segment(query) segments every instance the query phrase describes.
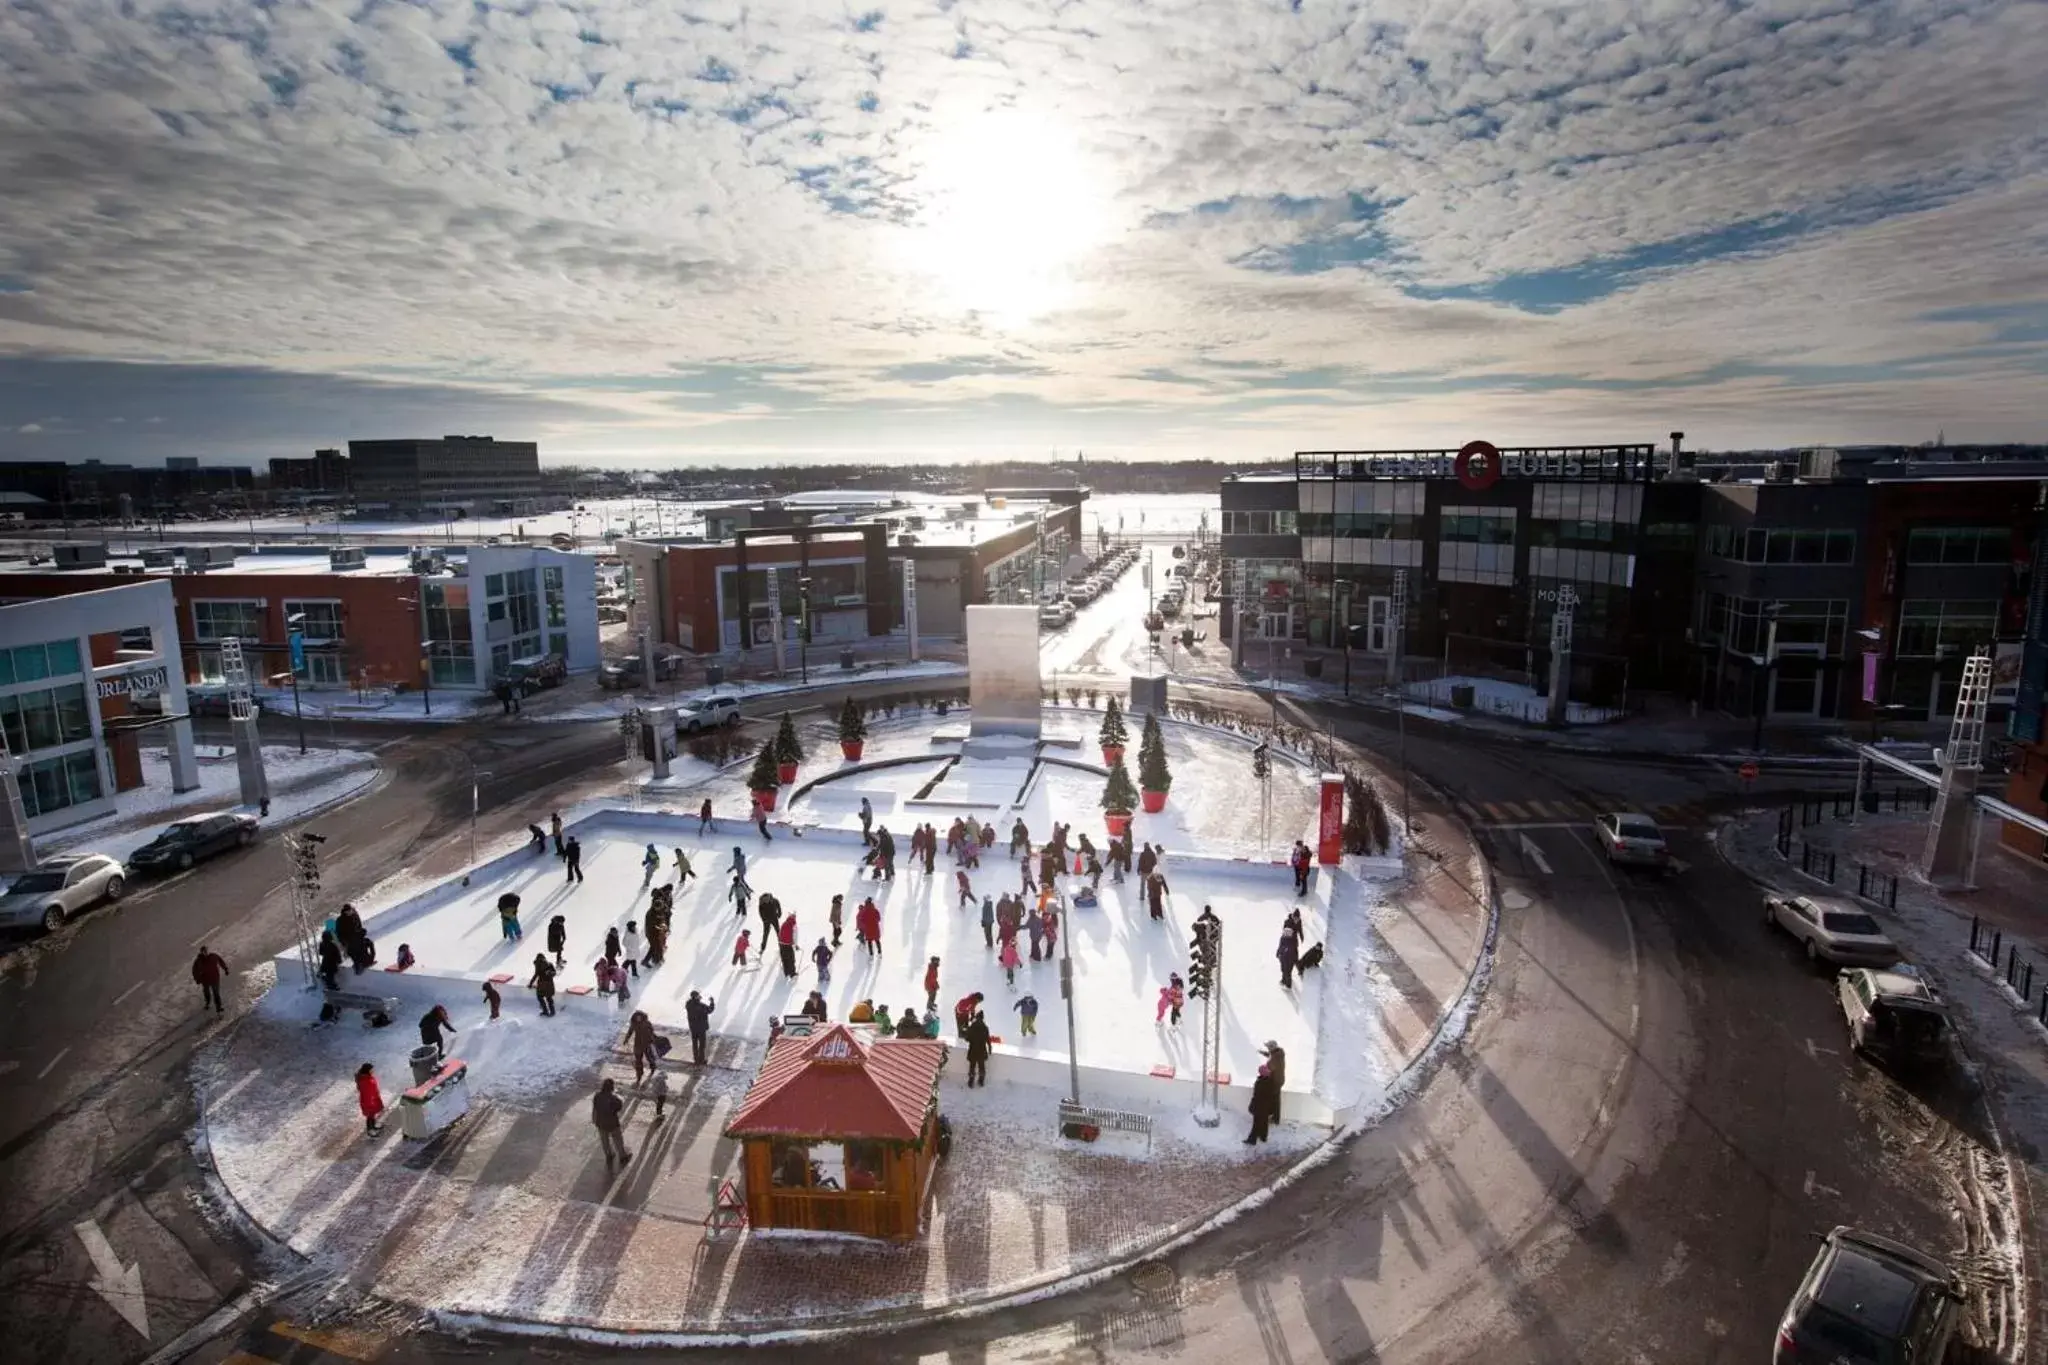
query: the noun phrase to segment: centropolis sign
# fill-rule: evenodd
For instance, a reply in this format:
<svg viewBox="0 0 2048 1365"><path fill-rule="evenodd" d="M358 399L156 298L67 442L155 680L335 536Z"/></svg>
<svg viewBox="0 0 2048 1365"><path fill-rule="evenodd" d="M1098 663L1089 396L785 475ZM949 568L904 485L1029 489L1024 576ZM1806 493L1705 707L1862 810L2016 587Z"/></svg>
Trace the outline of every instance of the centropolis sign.
<svg viewBox="0 0 2048 1365"><path fill-rule="evenodd" d="M1599 447L1534 450L1500 450L1487 442L1474 440L1456 452L1306 452L1297 458L1304 476L1346 479L1457 479L1468 488L1483 489L1502 478L1628 482L1647 478L1655 455L1652 447Z"/></svg>

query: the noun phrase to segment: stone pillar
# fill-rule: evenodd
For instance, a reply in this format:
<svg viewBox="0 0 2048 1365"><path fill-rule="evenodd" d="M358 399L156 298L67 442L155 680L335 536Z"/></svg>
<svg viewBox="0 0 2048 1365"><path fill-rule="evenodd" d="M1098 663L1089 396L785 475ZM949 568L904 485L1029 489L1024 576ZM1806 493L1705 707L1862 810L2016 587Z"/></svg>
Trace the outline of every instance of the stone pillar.
<svg viewBox="0 0 2048 1365"><path fill-rule="evenodd" d="M1974 797L1980 774L1975 770L1958 770L1952 767L1945 770L1941 789L1930 817L1930 827L1923 857L1922 873L1931 883L1955 885L1969 881L1973 868L1975 809Z"/></svg>
<svg viewBox="0 0 2048 1365"><path fill-rule="evenodd" d="M165 670L166 684L162 695L165 714L189 716L189 704L183 663L179 650L175 600L165 593L166 601L162 610L149 623L153 647ZM173 789L176 794L196 790L200 785L191 724L188 718L171 724L167 748Z"/></svg>
<svg viewBox="0 0 2048 1365"><path fill-rule="evenodd" d="M242 805L261 806L269 797L267 777L262 758L256 716L252 714L246 719L229 721L236 752ZM189 722L184 726L189 746Z"/></svg>
<svg viewBox="0 0 2048 1365"><path fill-rule="evenodd" d="M0 734L0 786L5 788L0 793L0 872L16 873L28 870L35 865L36 858L33 840L27 828L27 820L16 777L15 761L8 752L4 734Z"/></svg>

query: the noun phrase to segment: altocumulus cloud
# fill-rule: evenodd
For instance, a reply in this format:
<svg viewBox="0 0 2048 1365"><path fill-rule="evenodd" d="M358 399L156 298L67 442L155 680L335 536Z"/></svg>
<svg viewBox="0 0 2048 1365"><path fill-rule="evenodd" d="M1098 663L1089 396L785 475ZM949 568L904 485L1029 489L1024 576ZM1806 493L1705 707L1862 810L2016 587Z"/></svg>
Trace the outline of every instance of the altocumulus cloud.
<svg viewBox="0 0 2048 1365"><path fill-rule="evenodd" d="M893 5L582 0L577 3L15 0L0 16L0 391L37 392L0 438L0 456L54 449L242 454L397 430L517 425L560 454L1106 449L1269 456L1306 443L1649 437L1681 425L1713 443L2027 435L2048 356L2048 126L2038 116L2048 25L2025 3L1528 4L996 3Z"/></svg>

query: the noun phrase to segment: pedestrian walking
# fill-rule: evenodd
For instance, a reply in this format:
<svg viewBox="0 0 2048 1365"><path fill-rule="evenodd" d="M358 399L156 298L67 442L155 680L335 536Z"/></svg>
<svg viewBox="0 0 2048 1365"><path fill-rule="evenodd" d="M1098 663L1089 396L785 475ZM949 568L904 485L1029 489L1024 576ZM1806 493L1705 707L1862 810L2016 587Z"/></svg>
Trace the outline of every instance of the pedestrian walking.
<svg viewBox="0 0 2048 1365"><path fill-rule="evenodd" d="M507 892L500 895L497 902L497 911L501 921L501 936L504 941L517 942L522 936L519 920L520 897L515 893Z"/></svg>
<svg viewBox="0 0 2048 1365"><path fill-rule="evenodd" d="M924 986L926 994L926 1010L935 1009L940 987L940 957L935 955L930 957L924 978Z"/></svg>
<svg viewBox="0 0 2048 1365"><path fill-rule="evenodd" d="M732 858L728 868L729 874L744 881L748 868L748 860L746 854L741 846L732 846Z"/></svg>
<svg viewBox="0 0 2048 1365"><path fill-rule="evenodd" d="M764 799L757 792L754 799L753 812L755 825L764 841L772 841L768 823L768 808Z"/></svg>
<svg viewBox="0 0 2048 1365"><path fill-rule="evenodd" d="M655 1102L654 1122L663 1121L666 1102L668 1096L669 1084L666 1072L657 1068L653 1075L650 1088Z"/></svg>
<svg viewBox="0 0 2048 1365"><path fill-rule="evenodd" d="M685 1005L686 1019L692 1047L692 1060L694 1065L704 1065L706 1061L709 1021L716 1008L715 997L708 999L701 997L698 991L692 990Z"/></svg>
<svg viewBox="0 0 2048 1365"><path fill-rule="evenodd" d="M1035 962L1041 960L1043 935L1043 919L1038 913L1027 916L1028 923L1025 927L1030 941L1030 960Z"/></svg>
<svg viewBox="0 0 2048 1365"><path fill-rule="evenodd" d="M566 846L564 840L564 825L558 812L551 812L549 826L555 855L559 858L566 857Z"/></svg>
<svg viewBox="0 0 2048 1365"><path fill-rule="evenodd" d="M621 949L620 965L636 978L639 974L639 966L643 950L643 939L637 921L628 920L620 937Z"/></svg>
<svg viewBox="0 0 2048 1365"><path fill-rule="evenodd" d="M982 1005L985 998L982 992L976 991L958 1000L953 1009L957 1035L964 1039L968 1025Z"/></svg>
<svg viewBox="0 0 2048 1365"><path fill-rule="evenodd" d="M582 849L579 838L571 834L564 846L564 856L567 874L566 882L580 884L585 880L581 865Z"/></svg>
<svg viewBox="0 0 2048 1365"><path fill-rule="evenodd" d="M742 968L749 966L747 960L750 947L751 930L743 928L736 939L731 964Z"/></svg>
<svg viewBox="0 0 2048 1365"><path fill-rule="evenodd" d="M1040 919L1044 942L1045 959L1050 960L1055 956L1059 932L1059 923L1058 910L1053 906L1049 905L1040 912Z"/></svg>
<svg viewBox="0 0 2048 1365"><path fill-rule="evenodd" d="M675 871L677 876L676 893L680 894L684 889L689 879L695 875L690 859L680 846L673 849Z"/></svg>
<svg viewBox="0 0 2048 1365"><path fill-rule="evenodd" d="M867 796L863 796L860 803L859 814L864 847L872 846L874 842L872 830L874 815L870 800Z"/></svg>
<svg viewBox="0 0 2048 1365"><path fill-rule="evenodd" d="M1033 860L1027 856L1020 861L1020 883L1019 894L1028 891L1037 889L1038 884L1033 871Z"/></svg>
<svg viewBox="0 0 2048 1365"><path fill-rule="evenodd" d="M1268 1141L1270 1125L1278 1116L1278 1087L1268 1064L1261 1064L1253 1085L1249 1107L1251 1126L1244 1145L1252 1145Z"/></svg>
<svg viewBox="0 0 2048 1365"><path fill-rule="evenodd" d="M1299 941L1291 931L1283 928L1276 951L1276 956L1280 965L1280 977L1282 988L1291 989L1293 984L1293 973L1298 959Z"/></svg>
<svg viewBox="0 0 2048 1365"><path fill-rule="evenodd" d="M1170 1016L1169 1023L1177 1028L1181 1022L1182 1011L1185 1005L1186 996L1184 979L1177 973L1170 973L1168 989L1169 993Z"/></svg>
<svg viewBox="0 0 2048 1365"><path fill-rule="evenodd" d="M661 858L652 842L646 844L642 859L643 873L643 889L650 886L653 878L660 869Z"/></svg>
<svg viewBox="0 0 2048 1365"><path fill-rule="evenodd" d="M437 1003L419 1021L419 1033L422 1047L429 1046L435 1048L437 1061L445 1059L445 1041L444 1034L458 1031L450 1018L445 1006Z"/></svg>
<svg viewBox="0 0 2048 1365"><path fill-rule="evenodd" d="M1297 896L1307 893L1309 875L1312 864L1310 851L1304 841L1296 840L1290 859L1294 877L1294 889Z"/></svg>
<svg viewBox="0 0 2048 1365"><path fill-rule="evenodd" d="M742 874L734 874L729 886L728 895L735 907L735 915L742 918L747 914L748 901L753 891ZM765 896L763 902L764 908L769 902Z"/></svg>
<svg viewBox="0 0 2048 1365"><path fill-rule="evenodd" d="M893 837L885 826L879 826L877 832L877 857L881 880L894 880L895 843Z"/></svg>
<svg viewBox="0 0 2048 1365"><path fill-rule="evenodd" d="M857 938L865 947L870 956L880 956L881 911L872 897L866 897L856 912L856 926Z"/></svg>
<svg viewBox="0 0 2048 1365"><path fill-rule="evenodd" d="M830 979L830 964L833 956L833 952L826 938L821 936L810 955L817 972L818 984L821 989L829 985Z"/></svg>
<svg viewBox="0 0 2048 1365"><path fill-rule="evenodd" d="M489 1011L489 1021L499 1021L502 1001L500 994L493 982L487 980L482 983L482 993L486 1001Z"/></svg>
<svg viewBox="0 0 2048 1365"><path fill-rule="evenodd" d="M202 987L202 1010L210 1006L218 1014L225 1014L220 988L223 978L230 972L223 957L202 944L199 948L191 968L192 979Z"/></svg>
<svg viewBox="0 0 2048 1365"><path fill-rule="evenodd" d="M1020 1027L1022 1036L1036 1036L1036 1022L1039 1011L1039 1003L1034 995L1027 991L1014 1005L1020 1015Z"/></svg>
<svg viewBox="0 0 2048 1365"><path fill-rule="evenodd" d="M1014 988L1016 970L1022 962L1014 937L1005 939L999 955L999 962L1005 974L1006 983Z"/></svg>
<svg viewBox="0 0 2048 1365"><path fill-rule="evenodd" d="M625 1146L622 1128L623 1103L616 1093L614 1080L607 1078L602 1081L592 1104L592 1122L598 1133L608 1173L616 1160L620 1165L631 1161L632 1153Z"/></svg>
<svg viewBox="0 0 2048 1365"><path fill-rule="evenodd" d="M776 930L777 943L784 977L793 981L798 976L795 957L797 918L793 913L783 918Z"/></svg>
<svg viewBox="0 0 2048 1365"><path fill-rule="evenodd" d="M956 886L962 908L972 908L976 902L970 879L966 870L956 870Z"/></svg>
<svg viewBox="0 0 2048 1365"><path fill-rule="evenodd" d="M710 797L705 797L700 805L699 816L700 825L699 830L700 838L705 836L711 830L713 822L713 806Z"/></svg>
<svg viewBox="0 0 2048 1365"><path fill-rule="evenodd" d="M984 896L981 909L980 922L984 933L985 947L993 949L994 945L994 927L996 920L996 912L993 898Z"/></svg>
<svg viewBox="0 0 2048 1365"><path fill-rule="evenodd" d="M604 947L604 958L611 967L618 969L623 952L619 929L615 926L607 929Z"/></svg>
<svg viewBox="0 0 2048 1365"><path fill-rule="evenodd" d="M840 947L843 923L843 894L836 894L832 896L828 913L828 922L831 933L831 944L834 949Z"/></svg>
<svg viewBox="0 0 2048 1365"><path fill-rule="evenodd" d="M556 914L551 918L547 932L547 949L555 958L555 967L559 969L565 966L565 957L567 932L565 914Z"/></svg>
<svg viewBox="0 0 2048 1365"><path fill-rule="evenodd" d="M649 911L645 928L646 947L639 960L651 968L665 961L666 946L670 929L672 913L668 903L664 900L659 900Z"/></svg>
<svg viewBox="0 0 2048 1365"><path fill-rule="evenodd" d="M1286 1058L1284 1050L1275 1040L1268 1039L1261 1049L1261 1055L1266 1058L1265 1066L1271 1073L1274 1081L1271 1108L1271 1118L1276 1122L1280 1119L1282 1099L1286 1077Z"/></svg>
<svg viewBox="0 0 2048 1365"><path fill-rule="evenodd" d="M634 1066L636 1087L640 1083L646 1071L658 1071L659 1063L653 1026L650 1018L644 1010L635 1010L630 1017L627 1032L627 1039Z"/></svg>
<svg viewBox="0 0 2048 1365"><path fill-rule="evenodd" d="M1028 859L1030 855L1030 842L1027 826L1020 817L1014 823L1010 834L1009 855L1015 857L1021 856Z"/></svg>
<svg viewBox="0 0 2048 1365"><path fill-rule="evenodd" d="M1144 885L1150 916L1154 920L1164 920L1164 899L1169 891L1168 883L1162 872L1155 870L1144 879Z"/></svg>
<svg viewBox="0 0 2048 1365"><path fill-rule="evenodd" d="M323 930L319 946L319 973L326 990L338 990L338 975L342 961L342 948L333 931Z"/></svg>
<svg viewBox="0 0 2048 1365"><path fill-rule="evenodd" d="M534 971L527 984L535 991L536 998L542 1017L552 1017L556 1012L554 1003L556 967L544 954L537 954L534 960Z"/></svg>
<svg viewBox="0 0 2048 1365"><path fill-rule="evenodd" d="M968 1075L967 1085L971 1088L986 1086L987 1063L991 1050L991 1035L983 1014L978 1008L966 1028Z"/></svg>
<svg viewBox="0 0 2048 1365"><path fill-rule="evenodd" d="M366 1135L373 1136L380 1132L379 1120L385 1108L379 1084L374 1074L374 1065L365 1061L359 1067L355 1077L359 1108L364 1118Z"/></svg>

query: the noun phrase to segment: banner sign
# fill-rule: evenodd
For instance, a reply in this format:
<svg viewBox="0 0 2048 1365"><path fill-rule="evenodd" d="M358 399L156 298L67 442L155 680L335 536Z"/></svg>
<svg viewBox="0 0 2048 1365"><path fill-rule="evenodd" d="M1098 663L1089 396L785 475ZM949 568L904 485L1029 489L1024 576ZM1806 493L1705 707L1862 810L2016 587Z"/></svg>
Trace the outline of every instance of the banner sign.
<svg viewBox="0 0 2048 1365"><path fill-rule="evenodd" d="M159 666L96 680L97 697L103 700L117 697L158 694L168 686L168 667Z"/></svg>
<svg viewBox="0 0 2048 1365"><path fill-rule="evenodd" d="M1296 476L1302 479L1454 479L1475 492L1491 486L1502 478L1612 482L1645 482L1655 473L1656 449L1647 445L1501 450L1484 441L1474 441L1456 451L1297 452Z"/></svg>
<svg viewBox="0 0 2048 1365"><path fill-rule="evenodd" d="M289 636L289 652L292 671L296 674L303 674L306 670L305 642L303 632L294 629Z"/></svg>
<svg viewBox="0 0 2048 1365"><path fill-rule="evenodd" d="M1880 653L1867 651L1863 653L1861 698L1864 702L1874 704L1877 700Z"/></svg>
<svg viewBox="0 0 2048 1365"><path fill-rule="evenodd" d="M1342 850L1344 780L1341 774L1323 774L1320 784L1320 808L1318 832L1318 862L1324 865L1335 865L1340 861Z"/></svg>

